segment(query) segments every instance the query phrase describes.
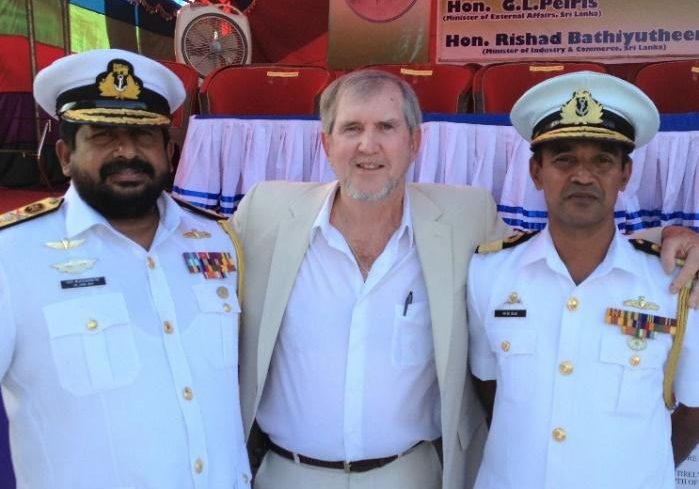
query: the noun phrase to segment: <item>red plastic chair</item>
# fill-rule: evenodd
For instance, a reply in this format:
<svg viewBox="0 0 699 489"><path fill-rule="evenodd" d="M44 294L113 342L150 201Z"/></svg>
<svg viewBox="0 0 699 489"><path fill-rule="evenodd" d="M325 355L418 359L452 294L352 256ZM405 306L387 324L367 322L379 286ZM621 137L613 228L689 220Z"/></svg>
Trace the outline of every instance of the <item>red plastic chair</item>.
<svg viewBox="0 0 699 489"><path fill-rule="evenodd" d="M699 59L691 60L673 61L653 63L647 65L638 71L633 83L646 93L653 101L661 113L672 113L695 112L699 111Z"/></svg>
<svg viewBox="0 0 699 489"><path fill-rule="evenodd" d="M516 62L485 66L476 72L473 88L475 113L509 113L513 105L526 90L546 79L566 73L585 70L602 73L607 73L606 66L596 63L580 62L541 63Z"/></svg>
<svg viewBox="0 0 699 489"><path fill-rule="evenodd" d="M198 101L199 78L196 70L190 66L185 64L166 60L157 60L162 64L167 67L179 77L183 84L187 95L184 104L172 115L172 128L186 130L186 126L190 115L197 113Z"/></svg>
<svg viewBox="0 0 699 489"><path fill-rule="evenodd" d="M633 83L637 73L640 69L649 63L641 62L639 63L605 63L608 73L615 76L627 81Z"/></svg>
<svg viewBox="0 0 699 489"><path fill-rule="evenodd" d="M322 91L333 79L333 74L323 67L303 66L260 65L248 65L244 66L230 66L219 68L206 76L200 90L201 113L223 115L311 115L317 113L317 99Z"/></svg>
<svg viewBox="0 0 699 489"><path fill-rule="evenodd" d="M172 115L172 120L170 128L170 135L175 147L175 151L172 162L175 168L177 167L184 142L190 116L194 114L198 113L198 93L199 77L197 71L191 66L173 61L163 60L157 60L162 64L167 67L177 75L183 83L186 93L186 97L181 107L176 110Z"/></svg>
<svg viewBox="0 0 699 489"><path fill-rule="evenodd" d="M396 75L408 82L416 93L422 110L426 112L451 113L463 112L467 110L469 96L475 71L473 68L459 65L435 64L421 64L411 65L389 64L371 65L366 67L387 71Z"/></svg>

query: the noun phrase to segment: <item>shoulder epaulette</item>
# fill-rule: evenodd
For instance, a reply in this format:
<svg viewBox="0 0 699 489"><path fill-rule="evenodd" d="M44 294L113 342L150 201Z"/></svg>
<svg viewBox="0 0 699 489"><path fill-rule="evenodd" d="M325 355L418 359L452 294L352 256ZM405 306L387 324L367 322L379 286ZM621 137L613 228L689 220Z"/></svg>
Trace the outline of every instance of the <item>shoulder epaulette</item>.
<svg viewBox="0 0 699 489"><path fill-rule="evenodd" d="M636 238L632 238L628 240L633 246L636 249L651 255L660 256L661 246L658 244L648 240L640 239Z"/></svg>
<svg viewBox="0 0 699 489"><path fill-rule="evenodd" d="M630 238L629 241L633 246L636 249L645 253L659 257L660 257L662 246L652 241L636 238ZM675 265L681 267L685 265L685 260L681 258L675 258Z"/></svg>
<svg viewBox="0 0 699 489"><path fill-rule="evenodd" d="M525 232L520 231L507 237L504 239L482 244L477 247L476 253L482 254L495 252L514 247L527 241L537 234L540 231Z"/></svg>
<svg viewBox="0 0 699 489"><path fill-rule="evenodd" d="M212 220L218 220L225 219L228 217L224 215L211 210L205 209L197 206L173 194L169 195L182 207L196 214Z"/></svg>
<svg viewBox="0 0 699 489"><path fill-rule="evenodd" d="M62 204L64 200L62 197L48 197L8 212L0 214L0 229L4 229L29 220L48 214L57 210Z"/></svg>

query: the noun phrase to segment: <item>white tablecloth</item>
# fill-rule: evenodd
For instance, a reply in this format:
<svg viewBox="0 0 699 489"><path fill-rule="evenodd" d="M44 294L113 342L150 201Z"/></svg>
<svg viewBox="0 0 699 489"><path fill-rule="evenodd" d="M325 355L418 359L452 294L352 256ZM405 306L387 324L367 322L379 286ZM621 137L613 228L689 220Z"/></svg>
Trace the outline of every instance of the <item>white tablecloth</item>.
<svg viewBox="0 0 699 489"><path fill-rule="evenodd" d="M174 184L174 193L195 204L230 216L240 199L252 185L262 180L327 181L334 178L321 146L318 120L217 118L194 116L190 121ZM543 228L546 215L542 194L535 189L528 175L529 146L509 125L443 121L423 122L424 137L421 151L407 174L410 181L480 186L491 190L503 218L512 226L528 229ZM699 229L699 126L693 130L662 131L645 147L633 153L634 166L631 181L618 200L616 218L620 227L629 230L669 223L677 223ZM690 122L698 120L697 114L689 114Z"/></svg>

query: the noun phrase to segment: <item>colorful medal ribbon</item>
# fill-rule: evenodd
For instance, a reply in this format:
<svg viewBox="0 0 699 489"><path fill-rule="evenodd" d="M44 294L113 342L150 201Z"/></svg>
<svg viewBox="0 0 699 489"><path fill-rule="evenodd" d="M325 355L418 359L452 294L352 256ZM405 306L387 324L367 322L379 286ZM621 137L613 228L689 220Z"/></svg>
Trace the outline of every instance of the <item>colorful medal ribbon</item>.
<svg viewBox="0 0 699 489"><path fill-rule="evenodd" d="M674 336L677 328L677 319L669 318L641 312L624 310L612 308L607 308L605 315L605 322L610 325L615 325L619 326L623 334L640 338L655 338L658 332L667 333Z"/></svg>
<svg viewBox="0 0 699 489"><path fill-rule="evenodd" d="M237 271L230 252L184 252L183 256L190 273L202 273L207 279L220 278L225 278L227 273Z"/></svg>

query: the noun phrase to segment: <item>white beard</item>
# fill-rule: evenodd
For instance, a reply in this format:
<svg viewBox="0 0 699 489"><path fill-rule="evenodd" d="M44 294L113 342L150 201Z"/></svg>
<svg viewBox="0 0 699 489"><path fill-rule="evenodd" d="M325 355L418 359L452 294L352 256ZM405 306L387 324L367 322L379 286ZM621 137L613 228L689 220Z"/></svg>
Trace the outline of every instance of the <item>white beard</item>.
<svg viewBox="0 0 699 489"><path fill-rule="evenodd" d="M349 177L340 182L341 189L346 193L346 195L355 200L366 202L374 202L382 200L389 196L400 184L400 180L396 179L389 179L386 183L383 188L376 192L372 193L364 192L360 191L353 186Z"/></svg>

